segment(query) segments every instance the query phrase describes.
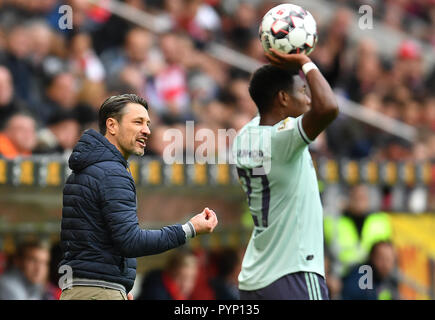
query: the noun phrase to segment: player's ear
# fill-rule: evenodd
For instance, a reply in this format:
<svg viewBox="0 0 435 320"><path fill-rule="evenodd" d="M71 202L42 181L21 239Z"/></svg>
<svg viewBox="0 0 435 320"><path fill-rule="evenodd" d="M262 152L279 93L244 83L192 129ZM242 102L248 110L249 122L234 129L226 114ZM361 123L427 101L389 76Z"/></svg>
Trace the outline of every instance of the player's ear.
<svg viewBox="0 0 435 320"><path fill-rule="evenodd" d="M290 100L290 97L288 93L284 90L280 90L277 95L277 98L279 102L280 106L287 106Z"/></svg>
<svg viewBox="0 0 435 320"><path fill-rule="evenodd" d="M106 119L106 124L107 132L112 135L115 135L118 129L118 123L116 119L110 117Z"/></svg>

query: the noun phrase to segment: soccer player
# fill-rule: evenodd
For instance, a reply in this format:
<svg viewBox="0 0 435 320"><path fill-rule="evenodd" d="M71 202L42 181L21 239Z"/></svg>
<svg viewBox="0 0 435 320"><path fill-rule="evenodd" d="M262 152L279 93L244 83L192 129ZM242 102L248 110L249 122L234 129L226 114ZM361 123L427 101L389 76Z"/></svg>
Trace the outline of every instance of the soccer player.
<svg viewBox="0 0 435 320"><path fill-rule="evenodd" d="M333 93L329 85L310 58L302 54L283 54L271 48L272 54L265 54L271 63L260 68L254 73L250 81L249 92L259 111L259 115L242 128L235 139L233 146L233 153L240 181L247 196L255 226L245 253L239 278L240 299L267 299L271 300L290 299L328 299L324 268L323 237L323 215L316 175L309 151L307 146L338 116L338 107ZM298 75L301 69L305 75L306 82ZM311 100L307 94L308 87L311 93Z"/></svg>

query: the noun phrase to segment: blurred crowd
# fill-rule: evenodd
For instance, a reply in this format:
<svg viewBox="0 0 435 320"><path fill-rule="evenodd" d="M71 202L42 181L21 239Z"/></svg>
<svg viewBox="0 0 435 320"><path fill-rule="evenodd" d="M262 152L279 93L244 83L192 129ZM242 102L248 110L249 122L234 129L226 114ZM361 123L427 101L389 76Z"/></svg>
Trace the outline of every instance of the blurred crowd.
<svg viewBox="0 0 435 320"><path fill-rule="evenodd" d="M146 155L162 155L164 148L171 142L164 139L166 128L177 128L185 134L187 120L194 120L196 131L206 127L216 133L219 129L239 129L258 112L248 93L249 73L216 60L205 52L210 42L217 41L260 61L266 62L258 36L258 24L264 13L277 3L270 1L201 0L124 0L127 4L150 13L169 23L171 31L155 34L91 4L86 0L43 0L39 1L3 0L0 4L0 154L7 158L56 152L68 154L85 128L97 128L96 120L99 107L107 96L123 93L136 93L146 98L149 103L153 130ZM390 13L399 11L408 17L418 16L426 28L433 28L433 7L430 0L404 1L335 1L343 5L329 21L318 23L319 43L311 56L333 87L363 106L404 122L418 129L418 141L412 144L342 115L325 134L321 135L311 147L316 156L426 161L435 159L435 69L424 70L421 48L415 42L407 41L402 44L393 58L382 56L376 44L369 39L364 39L357 43L351 43L348 32L352 17L352 5L370 4L386 23L395 24L406 32L406 19L395 21L400 16ZM217 153L230 147L230 141L218 141L205 141ZM64 29L67 11L58 10L63 3L72 7L71 29ZM196 148L204 141L195 141ZM314 17L322 14L313 10Z"/></svg>
<svg viewBox="0 0 435 320"><path fill-rule="evenodd" d="M340 205L341 209L338 215L334 215L329 212L325 212L324 225L325 251L325 267L327 284L331 299L358 300L392 300L399 299L399 285L400 279L399 275L397 253L392 243L393 229L389 216L383 211L374 211L369 186L362 184L358 184L348 190L345 199ZM364 283L365 276L370 277L366 279L368 283Z"/></svg>
<svg viewBox="0 0 435 320"><path fill-rule="evenodd" d="M392 136L358 121L342 116L329 128L326 134L328 151L335 155L359 159L369 157L373 159L400 161L408 160L425 161L434 159L435 135L435 100L434 96L435 82L435 68L427 70L423 68L424 63L421 49L417 43L411 40L404 41L397 50L395 57L385 57L380 54L380 49L375 42L368 38L363 38L357 44L350 43L347 32L352 18L351 11L343 8L337 11L329 26L320 29L319 44L311 56L317 63L332 86L340 91L351 100L359 103L365 108L377 111L391 118L399 120L417 129L418 137L414 143ZM345 140L341 138L347 136Z"/></svg>
<svg viewBox="0 0 435 320"><path fill-rule="evenodd" d="M166 258L159 262L159 267L140 273L134 289L135 295L134 300L238 300L237 277L240 270L241 256L241 251L230 247L222 247L211 250L200 249L194 250L184 247L171 251ZM58 284L66 274L59 264L62 258L62 252L58 243L51 244L36 237L18 241L15 252L7 257L0 250L0 256L3 260L4 265L0 264L0 300L59 300L61 292Z"/></svg>
<svg viewBox="0 0 435 320"><path fill-rule="evenodd" d="M59 263L61 256L60 249L58 245L51 247L48 242L39 240L38 238L23 241L19 243L14 253L7 257L0 251L4 264L0 270L0 300L58 300L61 293L57 282L59 277L56 264Z"/></svg>
<svg viewBox="0 0 435 320"><path fill-rule="evenodd" d="M357 11L361 5L370 5L373 9L374 16L391 28L408 33L413 37L421 40L433 46L435 45L435 1L431 0L335 0L335 3L349 5Z"/></svg>

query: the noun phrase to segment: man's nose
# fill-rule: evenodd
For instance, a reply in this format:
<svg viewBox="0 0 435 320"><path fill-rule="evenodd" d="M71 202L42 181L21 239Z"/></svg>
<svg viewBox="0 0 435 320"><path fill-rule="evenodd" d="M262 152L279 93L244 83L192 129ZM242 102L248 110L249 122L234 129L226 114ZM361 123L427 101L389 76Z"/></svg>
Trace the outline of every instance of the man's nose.
<svg viewBox="0 0 435 320"><path fill-rule="evenodd" d="M149 127L147 126L149 125L145 125L145 127L144 125L141 131L141 133L146 134L144 135L149 135L151 132Z"/></svg>
<svg viewBox="0 0 435 320"><path fill-rule="evenodd" d="M306 94L306 99L307 105L311 105L311 98L307 95Z"/></svg>

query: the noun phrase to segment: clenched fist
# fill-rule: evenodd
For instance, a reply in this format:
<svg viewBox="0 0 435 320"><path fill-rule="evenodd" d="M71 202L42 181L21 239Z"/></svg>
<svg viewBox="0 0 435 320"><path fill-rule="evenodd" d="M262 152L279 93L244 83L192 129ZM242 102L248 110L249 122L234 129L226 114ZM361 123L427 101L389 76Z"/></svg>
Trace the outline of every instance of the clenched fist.
<svg viewBox="0 0 435 320"><path fill-rule="evenodd" d="M196 215L192 218L191 217L190 221L195 229L195 231L197 235L207 233L211 233L214 229L218 223L217 217L214 211L209 209L210 208L205 208L201 213Z"/></svg>

